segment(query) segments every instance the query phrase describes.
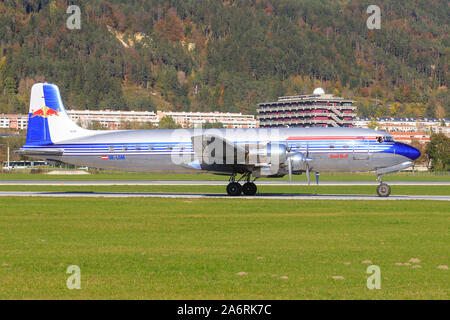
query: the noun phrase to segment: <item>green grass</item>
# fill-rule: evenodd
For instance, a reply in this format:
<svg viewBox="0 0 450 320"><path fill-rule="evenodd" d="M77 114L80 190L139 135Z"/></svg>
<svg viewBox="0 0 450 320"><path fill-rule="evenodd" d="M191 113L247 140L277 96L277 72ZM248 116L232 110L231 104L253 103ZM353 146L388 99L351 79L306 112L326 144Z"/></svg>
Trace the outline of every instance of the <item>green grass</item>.
<svg viewBox="0 0 450 320"><path fill-rule="evenodd" d="M225 184L222 186L170 186L164 185L160 186L156 185L150 186L129 185L101 186L6 186L0 185L0 191L8 191L69 192L93 192L142 193L193 193L222 194L226 194ZM322 185L300 186L279 186L261 185L257 187L259 194L334 194L376 195L376 186L326 186ZM395 186L391 186L392 195L450 195L450 187L446 186Z"/></svg>
<svg viewBox="0 0 450 320"><path fill-rule="evenodd" d="M448 202L418 201L301 201L202 199L158 199L14 198L0 198L0 299L221 299L448 299L450 290L449 270L436 269L440 265L449 265L448 241L450 217ZM381 267L382 290L369 291L366 286L366 268L365 259ZM70 265L80 265L82 277L82 289L69 291L66 287L66 268ZM412 258L419 258L421 269L410 266L395 266L397 262L406 262ZM344 280L332 280L335 275L344 277ZM239 277L238 272L247 272Z"/></svg>
<svg viewBox="0 0 450 320"><path fill-rule="evenodd" d="M228 180L229 176L222 176L205 173L191 174L178 174L156 173L138 173L114 171L108 171L87 175L58 175L36 174L25 173L20 171L16 172L10 173L0 173L0 180ZM425 172L421 173L400 173L383 176L383 179L387 181L450 181L450 173L435 173ZM376 176L372 173L347 173L343 174L335 173L321 173L320 176L321 181L376 181ZM306 175L293 176L294 181L306 181ZM282 181L287 181L288 177L269 180ZM312 173L312 179L315 180L315 175Z"/></svg>

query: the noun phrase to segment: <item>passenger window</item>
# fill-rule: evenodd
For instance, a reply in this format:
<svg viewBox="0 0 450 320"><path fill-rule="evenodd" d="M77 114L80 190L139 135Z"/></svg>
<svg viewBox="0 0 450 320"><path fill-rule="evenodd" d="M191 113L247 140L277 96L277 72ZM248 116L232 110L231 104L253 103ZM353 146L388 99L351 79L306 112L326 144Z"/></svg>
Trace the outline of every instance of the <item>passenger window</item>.
<svg viewBox="0 0 450 320"><path fill-rule="evenodd" d="M114 146L109 146L108 148L109 152L113 152L114 150Z"/></svg>
<svg viewBox="0 0 450 320"><path fill-rule="evenodd" d="M127 146L123 146L122 149L123 151L127 151L128 149L128 147Z"/></svg>
<svg viewBox="0 0 450 320"><path fill-rule="evenodd" d="M136 151L140 151L141 149L142 148L138 145L136 145L135 148Z"/></svg>
<svg viewBox="0 0 450 320"><path fill-rule="evenodd" d="M335 145L330 145L329 147L330 149L334 149L335 147Z"/></svg>

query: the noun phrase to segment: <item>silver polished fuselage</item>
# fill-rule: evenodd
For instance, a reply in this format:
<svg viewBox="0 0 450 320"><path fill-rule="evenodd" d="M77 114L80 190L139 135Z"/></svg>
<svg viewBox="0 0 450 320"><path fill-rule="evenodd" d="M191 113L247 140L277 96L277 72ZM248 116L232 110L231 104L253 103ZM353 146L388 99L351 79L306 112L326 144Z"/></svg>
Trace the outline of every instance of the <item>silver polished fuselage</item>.
<svg viewBox="0 0 450 320"><path fill-rule="evenodd" d="M200 135L212 135L219 136L239 146L273 143L285 144L294 152L300 152L307 155L314 160L310 164L311 170L318 171L348 171L370 171L382 168L391 167L407 161L412 161L409 153L402 151L404 147L393 141L377 141L377 137L386 137L386 132L367 129L355 128L275 128L273 129L212 129L202 130L198 129L105 131L98 131L98 134L87 137L46 146L49 149L61 150L63 154L46 160L53 160L76 165L99 168L143 172L199 172L198 168L193 167L191 163L196 160L191 138ZM33 149L33 146L24 146L24 148Z"/></svg>

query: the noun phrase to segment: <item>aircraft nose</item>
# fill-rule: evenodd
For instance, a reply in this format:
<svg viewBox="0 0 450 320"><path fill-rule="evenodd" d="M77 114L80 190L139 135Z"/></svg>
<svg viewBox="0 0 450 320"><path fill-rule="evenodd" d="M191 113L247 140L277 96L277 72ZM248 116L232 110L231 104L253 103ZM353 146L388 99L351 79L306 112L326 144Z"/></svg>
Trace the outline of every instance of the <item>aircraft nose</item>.
<svg viewBox="0 0 450 320"><path fill-rule="evenodd" d="M421 153L418 149L409 145L397 142L395 144L395 148L396 154L404 156L412 160L415 160L420 157Z"/></svg>

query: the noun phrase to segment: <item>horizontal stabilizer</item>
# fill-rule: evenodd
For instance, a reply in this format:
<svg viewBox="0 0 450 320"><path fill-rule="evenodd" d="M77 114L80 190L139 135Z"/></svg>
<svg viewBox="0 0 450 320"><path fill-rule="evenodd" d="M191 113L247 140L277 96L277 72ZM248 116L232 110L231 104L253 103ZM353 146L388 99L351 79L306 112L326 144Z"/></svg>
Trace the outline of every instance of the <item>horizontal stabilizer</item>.
<svg viewBox="0 0 450 320"><path fill-rule="evenodd" d="M19 149L18 151L14 152L19 155L28 156L33 157L33 156L37 157L56 156L62 156L64 151L61 149L38 148L34 148L30 149L26 148L28 149Z"/></svg>

